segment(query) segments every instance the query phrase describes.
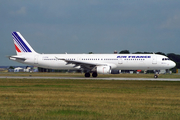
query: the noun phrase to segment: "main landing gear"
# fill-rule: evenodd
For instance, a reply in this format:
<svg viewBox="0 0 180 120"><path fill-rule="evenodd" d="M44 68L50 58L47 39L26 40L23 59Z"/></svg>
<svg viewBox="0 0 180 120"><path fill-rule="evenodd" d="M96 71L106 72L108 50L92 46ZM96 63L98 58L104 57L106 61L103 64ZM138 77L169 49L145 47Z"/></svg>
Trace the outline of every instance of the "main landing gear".
<svg viewBox="0 0 180 120"><path fill-rule="evenodd" d="M97 77L98 76L97 72L93 72L92 75L92 77ZM90 73L88 72L89 73L85 73L85 77L90 77Z"/></svg>
<svg viewBox="0 0 180 120"><path fill-rule="evenodd" d="M85 77L90 77L90 73L85 73Z"/></svg>
<svg viewBox="0 0 180 120"><path fill-rule="evenodd" d="M93 72L92 75L93 77L97 77L98 73L97 75L97 72Z"/></svg>

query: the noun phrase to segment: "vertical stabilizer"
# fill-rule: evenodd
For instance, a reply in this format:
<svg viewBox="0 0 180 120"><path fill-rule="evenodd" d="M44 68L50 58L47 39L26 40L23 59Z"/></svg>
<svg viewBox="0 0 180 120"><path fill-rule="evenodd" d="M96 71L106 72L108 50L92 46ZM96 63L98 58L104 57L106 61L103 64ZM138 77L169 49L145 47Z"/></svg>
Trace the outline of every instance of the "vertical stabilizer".
<svg viewBox="0 0 180 120"><path fill-rule="evenodd" d="M20 54L32 53L37 54L29 44L19 32L13 32L12 35L15 47L17 55Z"/></svg>

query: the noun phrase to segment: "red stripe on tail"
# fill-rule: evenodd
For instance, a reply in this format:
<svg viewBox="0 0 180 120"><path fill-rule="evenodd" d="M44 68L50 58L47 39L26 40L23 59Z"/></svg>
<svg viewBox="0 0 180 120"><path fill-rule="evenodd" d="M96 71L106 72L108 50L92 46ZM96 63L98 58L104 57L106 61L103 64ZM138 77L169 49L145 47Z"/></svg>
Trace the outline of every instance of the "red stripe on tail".
<svg viewBox="0 0 180 120"><path fill-rule="evenodd" d="M14 43L15 47L15 48L17 52L21 52L21 51Z"/></svg>

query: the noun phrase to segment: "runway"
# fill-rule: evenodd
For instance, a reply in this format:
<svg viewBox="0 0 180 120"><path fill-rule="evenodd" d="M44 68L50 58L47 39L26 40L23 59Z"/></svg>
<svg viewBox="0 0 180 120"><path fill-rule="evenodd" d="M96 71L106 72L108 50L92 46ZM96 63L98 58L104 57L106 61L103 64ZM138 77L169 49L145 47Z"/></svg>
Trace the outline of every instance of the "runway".
<svg viewBox="0 0 180 120"><path fill-rule="evenodd" d="M5 78L16 79L65 79L80 80L132 80L147 81L180 81L180 78L174 79L176 78L156 78L158 79L152 78L102 78L96 77L98 78L89 77L91 78L77 77L43 77L27 76L22 76L24 77L20 76L0 76L0 78L4 78L5 80Z"/></svg>

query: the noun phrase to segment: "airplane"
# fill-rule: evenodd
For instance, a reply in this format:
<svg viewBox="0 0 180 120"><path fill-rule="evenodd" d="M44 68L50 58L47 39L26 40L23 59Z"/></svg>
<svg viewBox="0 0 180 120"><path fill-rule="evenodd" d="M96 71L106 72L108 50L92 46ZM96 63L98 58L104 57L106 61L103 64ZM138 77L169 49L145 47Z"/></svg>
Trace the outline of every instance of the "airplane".
<svg viewBox="0 0 180 120"><path fill-rule="evenodd" d="M21 32L12 32L12 35L17 55L15 55L9 56L9 59L15 61L33 66L34 66L51 69L66 70L81 70L85 73L85 77L90 77L92 73L92 77L97 77L99 73L100 74L111 74L113 70L159 70L170 69L176 66L175 62L174 62L167 57L162 55L154 54L66 54L42 54L38 53L34 50L20 33ZM154 78L156 78L159 76L155 73Z"/></svg>

